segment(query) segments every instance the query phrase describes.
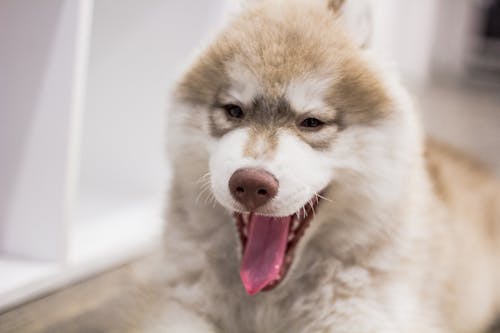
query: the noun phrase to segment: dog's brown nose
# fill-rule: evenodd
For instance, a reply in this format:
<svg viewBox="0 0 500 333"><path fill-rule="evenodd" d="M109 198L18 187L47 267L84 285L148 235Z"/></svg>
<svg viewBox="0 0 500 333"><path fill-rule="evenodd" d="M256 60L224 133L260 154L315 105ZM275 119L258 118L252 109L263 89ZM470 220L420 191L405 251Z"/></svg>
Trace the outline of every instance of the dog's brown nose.
<svg viewBox="0 0 500 333"><path fill-rule="evenodd" d="M262 169L254 168L244 168L234 172L229 181L229 189L234 199L242 204L246 208L251 211L263 205L273 198L278 193L278 183L272 174Z"/></svg>

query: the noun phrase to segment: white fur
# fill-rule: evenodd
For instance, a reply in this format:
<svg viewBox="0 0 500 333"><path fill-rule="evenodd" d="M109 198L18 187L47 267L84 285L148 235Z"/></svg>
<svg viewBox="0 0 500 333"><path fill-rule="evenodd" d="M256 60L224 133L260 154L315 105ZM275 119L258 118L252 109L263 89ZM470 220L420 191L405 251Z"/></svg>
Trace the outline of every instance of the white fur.
<svg viewBox="0 0 500 333"><path fill-rule="evenodd" d="M243 66L236 61L233 61L226 66L226 70L231 81L230 88L227 96L221 96L226 99L222 101L225 103L250 104L255 96L261 95L263 91L255 75L247 68Z"/></svg>
<svg viewBox="0 0 500 333"><path fill-rule="evenodd" d="M295 213L306 204L330 182L331 178L330 171L332 162L327 154L323 154L313 149L294 135L286 131L281 131L278 135L278 146L275 154L270 158L255 159L243 156L243 151L248 139L248 129L239 129L225 135L215 146L210 155L210 170L213 193L219 202L229 209L235 211L245 211L231 196L228 187L229 178L238 169L251 167L262 168L268 171L278 180L279 188L277 195L269 203L258 209L258 213L275 216L287 216Z"/></svg>
<svg viewBox="0 0 500 333"><path fill-rule="evenodd" d="M340 22L344 25L346 30L350 35L351 39L358 45L362 47L366 47L370 46L373 30L373 17L371 0L347 0L341 9L340 16Z"/></svg>
<svg viewBox="0 0 500 333"><path fill-rule="evenodd" d="M319 110L325 112L331 111L326 103L325 104L324 98L327 92L332 83L332 77L324 77L317 76L301 79L297 79L291 82L287 88L285 96L296 113L306 113Z"/></svg>

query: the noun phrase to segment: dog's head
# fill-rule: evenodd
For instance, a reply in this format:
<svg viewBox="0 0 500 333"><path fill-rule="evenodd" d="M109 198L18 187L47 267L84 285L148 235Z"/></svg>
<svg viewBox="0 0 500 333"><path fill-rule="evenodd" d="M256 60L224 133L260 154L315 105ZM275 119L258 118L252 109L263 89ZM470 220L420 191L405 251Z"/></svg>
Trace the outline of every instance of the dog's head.
<svg viewBox="0 0 500 333"><path fill-rule="evenodd" d="M334 0L300 1L256 0L230 23L215 42L205 51L183 78L178 86L176 98L184 111L181 118L184 125L197 130L208 153L211 188L218 202L235 214L243 250L241 277L248 292L252 294L274 287L282 280L300 249L296 249L310 223L314 223L314 215L326 207L345 204L345 200L328 196L338 190L351 198L366 195L385 201L393 200L399 193L397 188L409 168L411 154L417 149L418 141L412 112L408 110L404 94L394 82L380 73L370 60L366 48L369 39L363 18L368 18L364 7L359 9ZM353 25L361 29L361 35L352 30Z"/></svg>

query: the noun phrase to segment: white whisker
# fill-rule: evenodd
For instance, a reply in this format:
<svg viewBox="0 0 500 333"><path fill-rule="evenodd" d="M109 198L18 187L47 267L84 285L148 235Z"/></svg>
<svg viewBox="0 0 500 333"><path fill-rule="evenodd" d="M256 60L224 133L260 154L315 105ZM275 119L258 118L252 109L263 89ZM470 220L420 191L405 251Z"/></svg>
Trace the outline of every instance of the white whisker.
<svg viewBox="0 0 500 333"><path fill-rule="evenodd" d="M197 184L205 181L210 178L210 174L211 176L210 172L208 172L206 173L199 178L196 182Z"/></svg>
<svg viewBox="0 0 500 333"><path fill-rule="evenodd" d="M332 202L333 202L332 200L328 198L317 193L314 195L318 198L320 198L327 201Z"/></svg>
<svg viewBox="0 0 500 333"><path fill-rule="evenodd" d="M310 201L309 199L308 203L311 208L313 215L313 217L317 216L315 214L314 206L311 199Z"/></svg>
<svg viewBox="0 0 500 333"><path fill-rule="evenodd" d="M202 189L201 190L197 196L195 200L195 204L198 205L201 198L202 198L208 195L209 198L212 194L209 187L206 187ZM205 200L205 204L206 202L206 198L204 198Z"/></svg>

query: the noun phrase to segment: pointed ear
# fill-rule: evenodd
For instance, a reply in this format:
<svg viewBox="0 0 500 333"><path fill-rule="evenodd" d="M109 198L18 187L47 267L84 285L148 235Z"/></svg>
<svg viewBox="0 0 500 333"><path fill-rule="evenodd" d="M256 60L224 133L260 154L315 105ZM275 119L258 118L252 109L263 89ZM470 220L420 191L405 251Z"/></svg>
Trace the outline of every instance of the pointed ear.
<svg viewBox="0 0 500 333"><path fill-rule="evenodd" d="M356 43L362 48L368 48L371 42L373 30L373 20L372 5L370 0L328 0L328 6L330 10L334 11L339 20Z"/></svg>

